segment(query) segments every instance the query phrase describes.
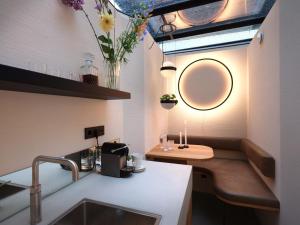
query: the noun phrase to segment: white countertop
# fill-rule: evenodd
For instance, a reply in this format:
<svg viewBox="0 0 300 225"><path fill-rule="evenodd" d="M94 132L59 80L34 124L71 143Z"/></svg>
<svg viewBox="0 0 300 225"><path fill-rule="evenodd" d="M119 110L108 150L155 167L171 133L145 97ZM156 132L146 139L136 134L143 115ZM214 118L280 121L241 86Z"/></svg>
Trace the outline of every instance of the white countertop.
<svg viewBox="0 0 300 225"><path fill-rule="evenodd" d="M38 225L47 225L84 198L92 199L97 201L104 202L124 207L161 215L162 217L160 225L183 225L183 221L186 216L188 202L192 189L192 178L191 174L192 170L192 166L145 161L146 171L139 174L135 174L129 178L118 178L108 177L96 174L91 174L71 185L51 195L43 200L42 205L42 222ZM25 225L29 224L30 213L29 207L14 216L2 222L1 225Z"/></svg>
<svg viewBox="0 0 300 225"><path fill-rule="evenodd" d="M19 192L4 199L0 200L0 221L20 211L29 206L30 197L30 193L29 188L32 183L32 171L31 167L21 170L17 171L13 173L0 177L0 180L5 181L10 181L13 183L20 185L27 186L28 189ZM63 170L60 165L51 163L42 163L39 170L40 176L40 182L43 187L42 194L43 198L48 196L54 193L64 187L72 183L71 171ZM80 172L80 178L82 178L90 173L88 172Z"/></svg>

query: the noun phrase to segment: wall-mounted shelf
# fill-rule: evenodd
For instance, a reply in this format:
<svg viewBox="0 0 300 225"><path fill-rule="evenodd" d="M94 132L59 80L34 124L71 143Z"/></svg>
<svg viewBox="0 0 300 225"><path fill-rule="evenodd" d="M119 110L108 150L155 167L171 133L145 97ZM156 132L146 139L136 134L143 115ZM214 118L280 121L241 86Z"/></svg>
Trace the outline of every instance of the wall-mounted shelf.
<svg viewBox="0 0 300 225"><path fill-rule="evenodd" d="M108 100L129 99L131 97L130 93L98 86L95 86L80 82L57 77L35 72L13 67L0 64L0 90L5 90L23 92L35 93L53 95L66 96L96 99Z"/></svg>

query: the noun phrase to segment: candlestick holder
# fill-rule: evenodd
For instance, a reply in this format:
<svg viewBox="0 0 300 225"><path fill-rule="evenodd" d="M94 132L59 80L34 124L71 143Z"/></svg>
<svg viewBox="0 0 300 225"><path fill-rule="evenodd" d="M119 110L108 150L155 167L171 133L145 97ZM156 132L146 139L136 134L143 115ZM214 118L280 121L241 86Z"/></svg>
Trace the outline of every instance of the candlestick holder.
<svg viewBox="0 0 300 225"><path fill-rule="evenodd" d="M180 145L179 144L178 149L184 149L185 148L184 145Z"/></svg>

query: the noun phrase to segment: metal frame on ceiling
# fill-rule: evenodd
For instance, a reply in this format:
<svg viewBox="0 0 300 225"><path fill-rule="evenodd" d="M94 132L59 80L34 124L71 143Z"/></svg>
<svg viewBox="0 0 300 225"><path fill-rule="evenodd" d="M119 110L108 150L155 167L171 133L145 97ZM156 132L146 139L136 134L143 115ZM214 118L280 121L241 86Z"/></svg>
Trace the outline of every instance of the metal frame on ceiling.
<svg viewBox="0 0 300 225"><path fill-rule="evenodd" d="M157 34L154 38L155 42L160 42L168 40L187 37L197 35L215 32L217 31L228 30L241 27L261 24L264 20L272 7L276 0L267 0L264 5L260 13L256 15L248 16L243 17L214 23L209 23L209 24L191 27L174 31L170 33ZM203 5L211 4L212 3L222 1L220 0L185 0L185 1L174 4L164 6L154 9L151 14L152 17L157 16L162 16L165 25L164 14L179 11L177 10L182 10ZM121 11L116 10L128 16L130 16Z"/></svg>
<svg viewBox="0 0 300 225"><path fill-rule="evenodd" d="M253 16L249 16L243 18L233 19L221 22L214 23L210 23L206 25L197 26L189 28L177 30L172 33L172 35L173 39L189 37L190 36L198 35L215 32L225 30L233 29L242 27L246 26L257 25L261 24L264 20L266 16L259 16L261 17ZM155 41L158 42L166 41L171 39L169 35L159 34L155 37Z"/></svg>
<svg viewBox="0 0 300 225"><path fill-rule="evenodd" d="M189 48L181 49L182 50L166 51L163 53L166 55L172 55L176 54L189 53L202 51L213 50L222 48L239 46L246 45L250 44L250 43L252 39L244 39L246 40L235 41L222 43L209 45L205 46Z"/></svg>
<svg viewBox="0 0 300 225"><path fill-rule="evenodd" d="M151 12L151 16L157 16L173 12L181 10L199 6L210 4L212 3L222 1L220 0L187 0L182 2L157 8L156 8Z"/></svg>
<svg viewBox="0 0 300 225"><path fill-rule="evenodd" d="M197 35L209 33L219 31L232 29L246 26L257 25L261 24L264 20L272 7L276 0L269 0L265 2L260 14L233 19L215 23L211 23L204 25L196 26L178 30L172 32L172 36L164 34L159 34L154 37L155 41L158 42L174 39L187 37ZM198 6L203 5L210 4L221 0L191 0L172 5L154 9L151 15L159 15L159 13L163 14L173 12L180 10Z"/></svg>

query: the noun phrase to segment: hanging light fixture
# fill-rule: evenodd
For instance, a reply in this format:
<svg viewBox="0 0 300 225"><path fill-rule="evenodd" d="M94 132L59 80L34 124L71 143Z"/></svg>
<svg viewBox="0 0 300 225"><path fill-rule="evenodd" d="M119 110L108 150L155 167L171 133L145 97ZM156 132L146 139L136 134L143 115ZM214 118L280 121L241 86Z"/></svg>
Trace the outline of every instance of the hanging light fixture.
<svg viewBox="0 0 300 225"><path fill-rule="evenodd" d="M168 83L168 80L174 78L176 75L176 71L177 69L174 63L169 61L165 61L164 48L164 42L162 42L162 55L163 53L162 65L160 69L160 72L162 76L168 79L167 81ZM160 98L160 100L161 106L165 109L169 110L173 108L178 102L174 93L169 93L164 95ZM165 33L163 34L167 33L171 33L176 30L176 26L171 23L167 23L166 18L163 17L165 24L160 27L161 32ZM172 39L172 35L170 34L170 35Z"/></svg>
<svg viewBox="0 0 300 225"><path fill-rule="evenodd" d="M165 61L164 48L164 43L162 40L162 48L163 58L162 65L160 69L161 73L162 76L166 77L174 75L175 77L177 68L176 68L175 64L169 61ZM164 34L167 33L172 32L176 30L176 26L171 23L168 23L161 26L160 29Z"/></svg>
<svg viewBox="0 0 300 225"><path fill-rule="evenodd" d="M175 65L173 65L175 64L169 61L166 61L162 63L162 67L160 69L161 75L164 77L174 76L176 75L176 71L177 69Z"/></svg>

